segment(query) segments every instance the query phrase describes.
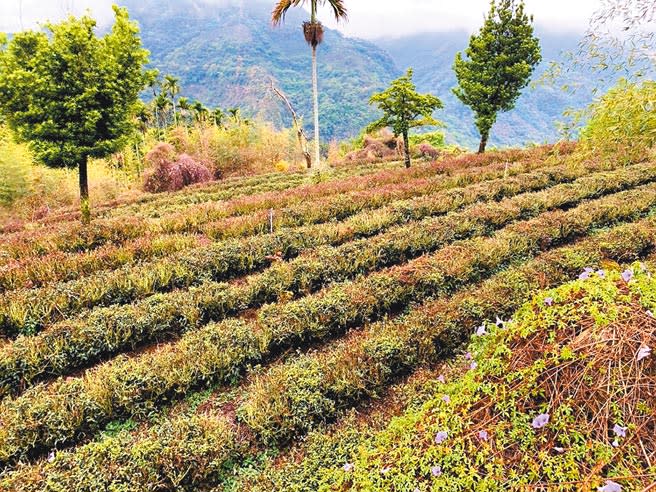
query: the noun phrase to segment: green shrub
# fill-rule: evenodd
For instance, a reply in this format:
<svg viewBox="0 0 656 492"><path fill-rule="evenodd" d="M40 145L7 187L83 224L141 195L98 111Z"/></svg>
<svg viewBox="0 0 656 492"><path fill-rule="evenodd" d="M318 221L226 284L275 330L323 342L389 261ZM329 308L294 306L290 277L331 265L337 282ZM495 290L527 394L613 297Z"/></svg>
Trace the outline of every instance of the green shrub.
<svg viewBox="0 0 656 492"><path fill-rule="evenodd" d="M416 146L424 142L429 144L436 149L440 149L446 146L444 134L438 131L433 131L435 132L430 132L410 135L409 139L411 147Z"/></svg>
<svg viewBox="0 0 656 492"><path fill-rule="evenodd" d="M608 159L613 159L628 163L636 162L645 159L653 148L656 141L656 81L644 81L640 83L634 83L622 80L613 88L590 107L590 118L581 133L581 141L585 150L600 154Z"/></svg>
<svg viewBox="0 0 656 492"><path fill-rule="evenodd" d="M223 280L259 269L269 264L271 256L279 252L281 257L286 259L295 256L303 247L318 246L323 243L338 244L357 237L370 236L399 223L445 213L475 202L493 200L527 191L536 190L556 183L569 181L596 169L594 165L559 166L528 174L484 182L461 189L440 191L440 184L425 183L426 189L414 183L415 188L412 194L435 187L437 192L409 200L397 200L373 213L352 213L368 201L375 206L377 200L386 201L391 197L404 194L394 186L385 193L361 194L359 204L350 196L303 206L296 206L294 213L283 214L288 221L320 221L331 216L352 215L339 227L332 223L304 230L301 234L283 229L275 234L218 243L186 250L171 257L131 268L126 268L44 288L19 291L8 293L0 303L0 330L10 336L16 333L32 333L57 320L86 308L114 304L129 303L157 292L195 285L207 280ZM611 183L611 190L648 181L653 177L653 168L648 168L643 172L617 173L618 187ZM256 223L266 224L266 219L257 213ZM240 228L244 222L232 220L231 224ZM313 207L319 207L321 211L317 217ZM348 234L331 234L343 230ZM222 234L226 234L226 228L220 228ZM455 184L450 180L443 186ZM595 186L607 187L604 183Z"/></svg>
<svg viewBox="0 0 656 492"><path fill-rule="evenodd" d="M340 199L344 209L340 213L342 218L361 210L370 210L374 205L367 203L366 197L358 196L378 187L425 177L425 191L436 191L440 186L444 189L487 180L503 175L507 162L497 162L507 155L501 153L486 159L459 159L448 162L448 173L441 168L446 163L366 176L359 179L326 182L281 193L270 192L260 195L243 197L225 202L209 202L193 207L186 207L168 214L162 211L161 217L148 219L135 214L120 216L93 222L90 227L82 228L78 222L54 223L51 230L25 231L14 234L1 243L3 256L9 259L38 256L57 251L78 252L95 248L108 243L120 243L131 239L164 232L173 233L203 233L215 238L240 237L269 231L268 209L275 208L276 227L298 225L303 215L293 206L307 202L308 194L328 200L333 199L339 208ZM517 157L520 161L508 173L514 174L544 167L549 159L548 154L541 159L521 161L520 153ZM332 219L319 209L304 204L310 214L306 223ZM388 203L398 197L387 188L383 202ZM352 192L356 202L352 204L338 195ZM405 190L406 196L417 196L418 192L406 185Z"/></svg>
<svg viewBox="0 0 656 492"><path fill-rule="evenodd" d="M219 339L228 345L240 345L243 339L224 335L230 321L220 325L218 338L210 344L219 352L218 365L211 358L207 377L220 378L238 373L246 362L253 362L279 350L297 346L299 342L316 342L342 333L348 328L380 317L389 311L432 296L448 295L470 283L479 281L514 261L521 261L553 246L588 234L592 229L640 216L656 207L656 186L651 185L586 203L566 212L547 213L534 220L515 224L487 239L481 238L455 244L434 255L423 257L404 266L374 274L357 281L337 285L319 295L307 297L292 303L267 306L259 312L257 324L234 332L250 334L244 346L253 347L251 337L256 336L256 350L245 351L234 360L230 350L222 350ZM5 463L31 452L44 450L59 443L71 442L96 431L107 422L135 411L134 400L141 400L146 407L180 387L183 392L193 383L198 361L193 357L191 366L165 361L164 367L171 367L171 372L167 372L147 358L140 370L108 365L106 371L118 373L114 378L102 373L87 372L84 379L59 380L57 384L34 387L18 398L0 403L3 425L0 429L0 461ZM111 322L116 325L102 343L111 347L114 334L125 337L121 330L133 333L158 331L165 333L181 329L179 325L196 326L206 315L198 307L215 316L216 293L206 293L207 297L183 306L173 300L163 304L140 307L146 310L137 324L133 315L116 316ZM296 427L312 425L312 421L289 420L278 426L262 430L258 433L266 441L287 440ZM243 414L255 419L263 418L255 412L245 410ZM210 330L196 335L203 341L205 335L217 336ZM97 319L97 327L108 326L102 316ZM200 343L199 355L207 351L207 343ZM175 348L166 354L175 357ZM96 345L87 350L97 351ZM181 371L186 377L176 376Z"/></svg>
<svg viewBox="0 0 656 492"><path fill-rule="evenodd" d="M52 459L37 468L23 467L0 478L0 488L17 492L34 492L44 490L55 492L110 490L114 492L149 492L156 489L195 492L206 489L207 483L215 482L222 476L229 461L243 452L234 429L226 419L219 415L204 415L200 416L179 416L135 435L125 430L80 448L74 453L53 453Z"/></svg>
<svg viewBox="0 0 656 492"><path fill-rule="evenodd" d="M530 299L542 288L553 287L576 276L587 266L610 265L609 259L633 261L656 247L656 222L651 218L638 223L620 226L586 239L580 243L545 253L525 264L510 268L452 298L429 303L397 320L378 323L367 328L364 333L344 340L316 354L301 357L271 371L252 385L248 404L255 415L261 412L260 421L271 429L278 420L268 415L270 408L294 421L297 416L292 405L285 404L285 387L280 385L286 371L311 366L321 383L304 388L295 388L296 392L316 391L315 397L330 398L338 412L326 415L304 416L305 420L324 421L364 399L382 393L402 371L390 362L388 347L399 347L393 352L402 353L405 360L424 365L449 356L461 346L484 320L498 317L510 319L517 308ZM333 428L314 431L304 443L299 442L292 453L285 453L282 460L266 463L257 475L243 478L243 489L253 491L286 490L304 491L331 490L337 486L366 488L362 482L350 482L351 473L342 473L344 463L355 463L362 449L374 447L390 456L406 455L420 462L423 451L417 451L423 440L413 443L410 437L415 431L408 425L397 432L397 421L390 423L386 431L371 441L372 428L359 417L356 423L349 417ZM448 414L440 413L447 425L456 416L466 421L469 411L467 405L445 404L441 398L448 393L453 403L463 391L456 383L451 384L452 391L436 381L432 386L434 396L432 406L448 407ZM367 468L359 475L368 474L379 480L381 468L390 465L396 474L407 472L404 466L395 466L396 460L383 458L384 463L365 462ZM477 356L478 361L490 361L507 352L497 338L490 338L485 341L490 353ZM430 491L430 469L434 463L415 475L412 468L407 468L408 482L414 478L424 481ZM382 490L404 490L407 482L386 482L378 487ZM550 294L540 294L531 306L541 306ZM466 473L472 468L465 466L454 470ZM424 425L430 413L425 412L420 425ZM380 347L386 354L381 355L372 347ZM653 305L655 299L650 296L644 299ZM411 414L401 422L409 425ZM449 450L459 447L456 441ZM452 474L449 479L455 482L456 478ZM269 393L274 388L281 391ZM421 484L417 482L410 489Z"/></svg>

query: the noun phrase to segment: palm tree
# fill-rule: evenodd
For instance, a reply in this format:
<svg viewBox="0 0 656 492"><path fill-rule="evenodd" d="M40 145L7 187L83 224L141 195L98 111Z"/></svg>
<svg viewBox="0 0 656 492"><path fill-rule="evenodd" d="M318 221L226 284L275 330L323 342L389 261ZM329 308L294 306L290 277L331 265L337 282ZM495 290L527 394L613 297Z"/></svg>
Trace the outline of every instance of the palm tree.
<svg viewBox="0 0 656 492"><path fill-rule="evenodd" d="M164 119L163 123L166 128L166 116L165 116L171 102L168 98L165 92L161 92L154 98L153 102L155 109L156 118L162 118ZM158 119L157 124L158 131L160 127Z"/></svg>
<svg viewBox="0 0 656 492"><path fill-rule="evenodd" d="M216 127L219 127L223 125L223 121L225 117L225 113L223 111L220 107L216 107L212 112L212 118Z"/></svg>
<svg viewBox="0 0 656 492"><path fill-rule="evenodd" d="M155 124L157 131L157 137L160 138L159 118L158 107L155 101L159 94L158 91L161 85L161 81L159 80L159 76L151 78L149 85L153 92L153 97L152 103L154 110Z"/></svg>
<svg viewBox="0 0 656 492"><path fill-rule="evenodd" d="M208 108L203 105L200 101L195 101L191 107L194 113L197 122L202 123L207 120L207 116L209 112Z"/></svg>
<svg viewBox="0 0 656 492"><path fill-rule="evenodd" d="M327 3L332 10L337 21L347 18L347 11L343 0L279 0L272 13L272 23L277 26L282 23L288 10L292 7L302 6L309 2L311 11L311 17L310 21L303 24L303 30L306 41L312 48L312 78L313 92L314 126L315 166L320 167L319 120L318 84L317 63L317 46L322 42L324 32L322 24L317 19L317 9L319 5L323 5Z"/></svg>
<svg viewBox="0 0 656 492"><path fill-rule="evenodd" d="M187 118L188 114L191 109L191 103L187 97L181 97L178 102L178 107L180 111L180 115L183 121L183 124L186 128L187 124Z"/></svg>
<svg viewBox="0 0 656 492"><path fill-rule="evenodd" d="M164 80L162 84L162 88L163 92L167 94L171 97L173 108L174 123L177 127L177 113L176 102L175 97L180 93L181 87L180 89L179 79L171 75L165 75Z"/></svg>

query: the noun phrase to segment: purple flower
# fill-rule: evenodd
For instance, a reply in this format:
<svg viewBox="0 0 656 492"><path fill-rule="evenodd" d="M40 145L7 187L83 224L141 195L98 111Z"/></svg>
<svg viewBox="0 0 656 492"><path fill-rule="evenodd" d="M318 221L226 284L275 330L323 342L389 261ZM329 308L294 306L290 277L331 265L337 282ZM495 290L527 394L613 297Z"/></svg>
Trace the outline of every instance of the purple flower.
<svg viewBox="0 0 656 492"><path fill-rule="evenodd" d="M556 452L560 454L564 453L565 449L562 447L557 447L557 446L553 448Z"/></svg>
<svg viewBox="0 0 656 492"><path fill-rule="evenodd" d="M434 477L438 477L442 475L442 471L440 466L433 466L431 469L431 473Z"/></svg>
<svg viewBox="0 0 656 492"><path fill-rule="evenodd" d="M451 400L449 396L450 395L445 395L442 397L442 401L448 404L452 401Z"/></svg>
<svg viewBox="0 0 656 492"><path fill-rule="evenodd" d="M478 366L478 365L476 361L472 361L470 364L470 370L475 370Z"/></svg>
<svg viewBox="0 0 656 492"><path fill-rule="evenodd" d="M646 313L649 317L653 318L654 316L653 312L651 310L647 310Z"/></svg>
<svg viewBox="0 0 656 492"><path fill-rule="evenodd" d="M496 316L496 320L495 322L496 326L501 327L505 326L506 322L502 320L499 316Z"/></svg>
<svg viewBox="0 0 656 492"><path fill-rule="evenodd" d="M633 271L630 269L626 269L621 275L622 279L627 283L631 281L634 275Z"/></svg>
<svg viewBox="0 0 656 492"><path fill-rule="evenodd" d="M617 448L620 445L618 440L616 439L611 443L612 445L612 446Z"/></svg>
<svg viewBox="0 0 656 492"><path fill-rule="evenodd" d="M49 455L48 453L47 461L50 463L52 463L55 459L56 454L55 451L50 451Z"/></svg>
<svg viewBox="0 0 656 492"><path fill-rule="evenodd" d="M548 413L544 413L537 416L533 419L532 424L531 424L534 429L538 429L542 428L548 424L550 417Z"/></svg>
<svg viewBox="0 0 656 492"><path fill-rule="evenodd" d="M482 441L488 441L489 437L489 435L487 431L486 430L482 430L478 432L478 438Z"/></svg>
<svg viewBox="0 0 656 492"><path fill-rule="evenodd" d="M354 470L355 466L351 463L345 463L343 466L343 470L346 472L351 472Z"/></svg>
<svg viewBox="0 0 656 492"><path fill-rule="evenodd" d="M598 492L621 492L623 487L619 484L611 480L606 480L605 485L603 486L598 488Z"/></svg>
<svg viewBox="0 0 656 492"><path fill-rule="evenodd" d="M580 279L578 280L586 280L590 278L590 273L586 272L584 272L580 274L578 278Z"/></svg>
<svg viewBox="0 0 656 492"><path fill-rule="evenodd" d="M464 357L465 357L466 360L472 360L473 356L472 356L471 352L467 352Z"/></svg>
<svg viewBox="0 0 656 492"><path fill-rule="evenodd" d="M647 357L651 355L651 350L652 350L649 346L643 345L639 350L637 354L636 359L638 362Z"/></svg>
<svg viewBox="0 0 656 492"><path fill-rule="evenodd" d="M435 439L434 438L436 444L440 444L447 439L448 435L449 434L445 431L440 431L436 434Z"/></svg>
<svg viewBox="0 0 656 492"><path fill-rule="evenodd" d="M584 267L584 272L589 274L595 271L594 270L594 269L590 267L586 267L585 269Z"/></svg>
<svg viewBox="0 0 656 492"><path fill-rule="evenodd" d="M445 383L445 379L444 375L440 374L437 379L437 381L443 384Z"/></svg>
<svg viewBox="0 0 656 492"><path fill-rule="evenodd" d="M488 333L484 324L482 324L477 328L476 333L477 336L482 336Z"/></svg>
<svg viewBox="0 0 656 492"><path fill-rule="evenodd" d="M618 424L614 424L613 431L617 437L626 437L626 433L627 427L623 427Z"/></svg>
<svg viewBox="0 0 656 492"><path fill-rule="evenodd" d="M548 297L544 299L544 304L547 306L552 306L554 301L552 297Z"/></svg>
<svg viewBox="0 0 656 492"><path fill-rule="evenodd" d="M386 474L390 472L391 471L391 467L385 467L381 469L381 474Z"/></svg>
<svg viewBox="0 0 656 492"><path fill-rule="evenodd" d="M606 275L605 271L602 269L601 269L596 272L599 277L603 279Z"/></svg>

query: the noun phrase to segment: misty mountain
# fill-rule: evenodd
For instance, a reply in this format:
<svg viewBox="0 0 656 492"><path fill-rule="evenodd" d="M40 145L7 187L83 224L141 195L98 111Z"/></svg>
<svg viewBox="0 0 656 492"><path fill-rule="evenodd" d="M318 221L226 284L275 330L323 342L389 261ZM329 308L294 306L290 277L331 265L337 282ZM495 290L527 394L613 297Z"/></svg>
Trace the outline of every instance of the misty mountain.
<svg viewBox="0 0 656 492"><path fill-rule="evenodd" d="M132 15L140 23L144 45L151 51L151 63L162 72L180 77L184 95L196 98L208 105L226 107L237 106L279 124L289 124L291 120L286 109L270 90L271 80L283 89L309 126L312 121L311 77L311 51L303 36L301 26L308 16L299 9L291 9L283 26L273 28L270 22L272 3L256 1L209 3L186 0L153 1L123 0ZM327 30L323 44L319 48L320 100L322 116L322 135L326 138L343 138L356 134L371 121L373 113L367 102L371 94L384 88L399 72L388 53L370 43L345 37L335 30Z"/></svg>
<svg viewBox="0 0 656 492"><path fill-rule="evenodd" d="M564 60L566 52L576 50L580 38L575 35L556 34L537 31L542 50L543 61L535 71L532 84L524 90L513 111L501 114L492 130L491 145L522 145L556 140L558 136L557 122L563 119L563 111L569 108L581 108L590 103L593 86L597 83L591 74L572 71L556 84L540 83L542 76L552 62ZM399 69L413 68L415 73L414 79L420 91L433 93L443 100L445 107L436 116L446 124L445 132L449 141L475 147L479 139L472 111L458 100L451 90L458 84L452 68L456 52L465 50L469 41L469 34L463 31L421 34L394 39L379 39L375 43L390 54ZM563 84L577 90L562 91Z"/></svg>
<svg viewBox="0 0 656 492"><path fill-rule="evenodd" d="M177 0L123 0L133 17L140 23L144 44L151 52L152 64L162 72L180 77L184 95L201 100L206 105L226 107L239 106L250 114L262 116L278 125L291 123L287 111L270 90L271 79L284 90L309 127L312 119L310 50L302 36L301 24L309 16L300 9L291 9L283 26L274 29L269 21L272 3L256 0L241 1ZM440 96L446 108L435 115L447 125L445 131L450 142L474 147L478 139L471 111L460 103L451 92L456 83L452 67L455 52L464 50L468 42L468 32L420 34L398 38L386 38L371 42L345 37L337 31L328 29L323 43L319 48L319 72L322 139L338 139L353 136L376 117L376 110L367 105L370 94L382 89L409 66L415 68L415 80L420 90ZM551 86L540 86L534 89L527 88L514 111L501 115L492 132L491 145L516 145L554 140L558 135L555 124L567 107L581 107L590 101L589 91L581 91L571 95ZM536 73L538 78L550 61L561 56L562 51L576 48L578 40L575 36L563 36L542 32L540 36L545 60ZM568 84L591 85L591 77L575 73L568 75Z"/></svg>

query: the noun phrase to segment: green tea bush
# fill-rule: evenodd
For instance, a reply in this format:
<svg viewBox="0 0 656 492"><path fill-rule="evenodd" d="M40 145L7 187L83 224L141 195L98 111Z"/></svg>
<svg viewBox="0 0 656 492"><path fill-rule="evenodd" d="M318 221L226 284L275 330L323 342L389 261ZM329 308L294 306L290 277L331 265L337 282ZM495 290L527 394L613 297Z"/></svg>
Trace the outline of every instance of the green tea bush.
<svg viewBox="0 0 656 492"><path fill-rule="evenodd" d="M256 452L250 431L235 433L212 413L195 417L179 416L165 417L145 431L130 434L126 431L71 450L55 452L52 460L43 460L33 465L24 465L5 475L0 484L4 489L22 492L47 490L58 483L72 490L95 490L93 485L121 491L128 479L133 481L131 491L151 490L139 477L144 477L151 482L168 484L166 472L185 464L183 477L196 477L196 481L181 481L178 490L204 490L234 478L231 466L244 459L249 461L249 453ZM656 243L656 225L652 218L638 223L623 225L589 238L578 244L545 253L525 265L514 266L477 286L454 297L427 304L395 322L375 325L366 331L366 340L359 347L373 344L377 338L384 342L386 337L405 339L413 333L417 336L427 337L423 343L414 343L409 351L431 360L450 351L468 337L473 327L496 315L509 316L518 304L531 297L537 288L550 286L563 282L589 265L600 265L610 258L617 260L632 260L652 249ZM331 437L317 433L312 437L301 461L297 455L286 461L268 461L261 474L252 475L258 470L251 470L242 484L237 483L232 490L268 491L273 490L313 491L330 490L333 485L342 484L348 486L349 475L342 475L343 464L354 462L359 449L370 443L364 434L351 429L349 420L345 429ZM319 371L345 375L345 382L356 381L357 375L350 376L348 370L333 364L316 370L300 380L318 385L310 375ZM352 339L318 357L321 364L332 360L357 339ZM225 465L222 475L207 474L207 461L199 456L207 452L212 453L212 470ZM357 364L352 373L361 374L359 367L371 361L350 359L349 364ZM344 383L337 384L332 377L327 384L343 388L348 386ZM208 424L212 424L218 433L208 432ZM385 378L371 381L373 385L380 385ZM366 383L362 386L366 392L373 388ZM295 367L311 367L310 361ZM76 481L90 486L75 487ZM184 433L173 432L177 428L185 429ZM452 336L455 345L447 345ZM142 454L151 448L154 454ZM271 394L275 402L282 399ZM152 461L158 466L148 466ZM166 370L176 367L170 364ZM411 446L407 452L414 453Z"/></svg>
<svg viewBox="0 0 656 492"><path fill-rule="evenodd" d="M101 366L98 371L87 371L83 378L59 379L56 384L34 387L15 399L5 399L0 405L3 425L0 429L0 463L8 463L28 454L42 452L59 444L75 442L84 436L96 432L108 422L138 412L175 392L177 387L186 392L195 380L188 375L198 372L215 380L237 375L245 362L255 362L281 350L334 337L349 328L378 318L396 308L434 296L450 295L468 284L482 280L515 261L522 261L556 245L584 236L596 228L638 217L656 207L656 186L651 185L589 202L565 212L550 212L530 221L515 224L486 239L481 238L455 244L437 253L351 283L339 284L318 295L285 304L270 305L259 312L257 322L237 329L241 321L230 320L219 326L219 334L209 331L193 333L195 337L211 336L211 341L199 343L195 357L188 358L191 365L173 363L165 358L175 357L175 348L162 358L164 365L154 364L153 354L147 354L143 364L130 358L128 371L123 364ZM195 306L187 306L182 312L176 303L149 309L137 328L133 316L120 320L126 330L172 329L185 318L194 322L203 319ZM255 433L267 442L285 441L301 426L313 425L307 417L302 422L292 419L270 421L271 415L254 413L246 407L240 413ZM213 346L209 367L199 365L198 357L208 351ZM379 352L387 357L398 353L398 346L390 351L388 347ZM226 346L239 347L243 343L241 350L227 350Z"/></svg>
<svg viewBox="0 0 656 492"><path fill-rule="evenodd" d="M126 430L83 447L76 453L53 453L43 470L25 467L0 479L0 489L18 492L34 492L44 490L56 492L111 490L117 492L149 492L155 490L172 490L193 492L207 490L207 484L215 482L223 475L228 461L243 451L233 427L220 414L193 416L180 416L134 435Z"/></svg>
<svg viewBox="0 0 656 492"><path fill-rule="evenodd" d="M538 192L522 194L495 204L479 203L461 212L400 226L373 238L357 240L338 247L321 247L290 262L276 262L265 272L248 278L238 286L207 285L170 298L180 306L195 305L203 311L209 305L215 319L266 303L312 292L332 282L342 281L434 251L453 241L488 234L515 220L529 218L544 211L564 206L572 206L581 200L620 190L656 178L656 170L638 167L609 173L600 173ZM102 340L111 338L113 350L120 350L123 345L139 343L145 341L131 331L132 338L119 340L110 322L131 312L137 324L143 311L127 308L99 315L106 322L94 330L93 316L84 324L63 323L38 337L21 338L0 352L0 393L19 390L45 374L62 374L88 361L94 353L101 356L108 347ZM539 173L503 180L504 195L511 195L526 189L539 188L552 181ZM458 195L455 203L468 202L470 198L499 198L500 189L479 185ZM135 286L153 287L146 280L153 268L136 277ZM209 262L199 271L191 274L193 278L217 270L213 263ZM214 256L196 257L195 268ZM123 288L129 284L126 272L119 272ZM186 270L179 266L171 278L180 278ZM91 290L98 296L103 286L99 284ZM230 263L224 259L215 263L222 266ZM213 301L207 301L218 292L222 294ZM106 276L104 284L111 284L111 276ZM161 296L155 306L167 301ZM479 194L484 190L491 192L489 196ZM155 278L163 278L155 268ZM151 339L146 330L146 340ZM72 292L69 284L66 292ZM18 304L12 310L18 312ZM60 311L65 303L60 302Z"/></svg>
<svg viewBox="0 0 656 492"><path fill-rule="evenodd" d="M338 408L338 404L347 405L361 393L372 395L381 389L391 375L396 375L419 363L418 350L429 350L433 343L439 340L448 353L462 340L463 324L452 325L452 329L441 331L438 338L418 329L405 318L387 330L385 324L372 328L374 334L380 332L381 336L372 340L355 336L353 342L347 341L327 356L321 369L322 362L313 356L309 362L317 373L315 386L306 385L298 378L288 387L284 382L289 377L284 366L274 369L271 375L257 382L251 401L247 401L241 410L241 415L251 428L267 442L285 442L296 433L305 431L333 415L328 408ZM516 245L524 240L518 237L512 241L508 235L502 240L505 230L487 240L481 240L487 247L476 248L480 253L473 255L464 248L459 253L447 248L442 252L449 255L450 262L439 254L422 265L413 265L415 271L423 270L425 276L418 274L417 283L424 286L413 289L414 299L424 299L427 294L420 289L429 283L435 283L430 293L446 295L458 288L459 279L467 278L470 283L485 277L483 272L499 268L507 255L525 257L531 253L510 252ZM375 319L374 304L366 305L361 299L371 291L355 284L352 289L342 291L343 303L354 307L349 313L354 325L368 315L368 319ZM311 399L328 398L320 410L311 416L304 412L296 416L296 407L288 401L287 388L292 392L304 394ZM314 319L301 317L301 312L294 311L293 321L282 318L267 318L279 322L286 321L287 331L293 331L294 323L306 327L318 322ZM384 294L386 300L377 303L387 305L399 299L399 294L389 289ZM346 316L341 314L340 327L346 324ZM522 237L539 234L535 229ZM558 243L558 235L547 235ZM509 296L498 298L509 303ZM323 306L318 312L325 313L328 309ZM323 338L323 331L313 328ZM515 231L526 228L519 224ZM571 227L562 222L564 229ZM411 283L406 272L406 282ZM488 264L488 257L494 259ZM347 310L340 304L340 310ZM580 221L575 227L583 225Z"/></svg>
<svg viewBox="0 0 656 492"><path fill-rule="evenodd" d="M205 280L221 280L251 272L266 265L274 251L257 245L268 244L268 239L256 237L242 240L215 244L188 250L160 261L100 274L74 281L41 288L8 293L0 303L0 330L9 335L16 333L31 333L56 320L86 308L117 303L128 303L154 293L197 284ZM448 212L478 201L496 200L506 196L539 189L560 182L568 182L595 169L596 165L580 167L558 166L542 171L471 185L462 189L442 191L412 200L396 201L378 211L377 216L385 220L375 232L380 232L392 225ZM653 169L649 168L617 174L618 185L611 183L609 191L647 182L654 177ZM370 220L376 215L361 213L354 215L342 225L351 232L351 238L367 235L362 229L362 219ZM331 229L334 225L306 230L306 245L320 245L322 241L313 242L311 237ZM283 240L274 242L284 259L294 255L298 250L284 245L285 234L279 235ZM251 253L247 262L239 254L239 248ZM322 214L339 214L333 209L323 208ZM340 240L334 239L328 243L337 244L349 238L345 237ZM303 207L298 215L306 216ZM583 185L584 192L593 191ZM292 231L290 238L299 236Z"/></svg>
<svg viewBox="0 0 656 492"><path fill-rule="evenodd" d="M455 169L444 170L438 167L427 166L340 181L329 181L280 193L270 192L217 203L210 202L162 216L156 219L147 219L134 215L93 222L90 227L83 228L79 223L64 222L51 225L52 230L22 231L6 236L0 242L0 254L8 259L16 259L47 254L56 251L72 252L93 249L109 242L117 243L151 234L172 233L204 233L214 237L234 237L269 231L268 209L276 209L276 227L313 223L333 219L319 208L306 205L300 207L310 215L304 219L305 215L294 208L308 201L307 197L311 194L317 199L323 199L333 204L333 210L343 218L359 211L368 210L402 197L404 192L406 197L422 195L422 191L413 189L407 181L414 179L423 185L423 193L456 187L500 177L506 173L507 163L498 163L479 168L477 159L470 165L466 161L454 163ZM517 155L519 162L508 171L511 175L547 166L545 160L523 161ZM369 200L382 185L382 194L377 205ZM340 196L350 192L355 203ZM395 194L394 183L401 188ZM289 212L289 218L283 212Z"/></svg>

